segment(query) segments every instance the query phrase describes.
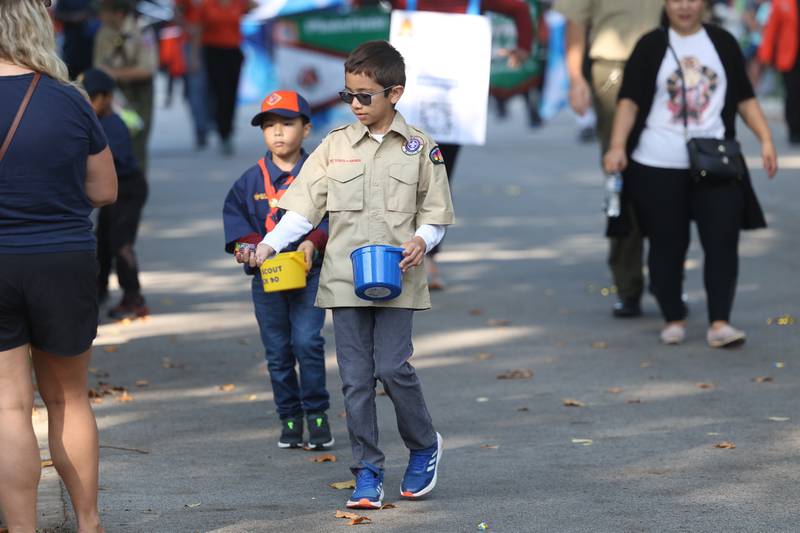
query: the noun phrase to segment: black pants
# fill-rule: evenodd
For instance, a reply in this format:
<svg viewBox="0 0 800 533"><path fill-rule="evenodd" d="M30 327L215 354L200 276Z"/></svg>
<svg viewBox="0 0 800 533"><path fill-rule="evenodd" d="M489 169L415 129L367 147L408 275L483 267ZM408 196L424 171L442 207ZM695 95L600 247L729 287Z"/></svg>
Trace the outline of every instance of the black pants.
<svg viewBox="0 0 800 533"><path fill-rule="evenodd" d="M442 153L445 167L447 174L448 181L452 186L453 175L455 164L461 149L462 145L454 144L440 144L439 147ZM440 251L441 242L429 252L429 255L434 256Z"/></svg>
<svg viewBox="0 0 800 533"><path fill-rule="evenodd" d="M126 180L120 180L120 193L116 203L104 207L100 209L97 227L97 248L99 268L98 279L98 290L101 295L107 292L109 277L113 267L115 267L119 284L124 293L123 300L137 299L140 295L139 271L134 248L142 211L147 197L147 183L143 177L135 177L136 183Z"/></svg>
<svg viewBox="0 0 800 533"><path fill-rule="evenodd" d="M236 107L238 90L241 68L244 59L241 50L237 48L204 47L204 53L205 65L209 87L209 94L213 104L214 116L219 136L224 140L230 139L233 129L233 123Z"/></svg>
<svg viewBox="0 0 800 533"><path fill-rule="evenodd" d="M791 143L800 143L800 60L799 58L793 69L783 74L784 83L785 117L789 133Z"/></svg>
<svg viewBox="0 0 800 533"><path fill-rule="evenodd" d="M641 228L649 239L649 252L648 263L653 291L666 321L675 321L685 319L685 309L681 300L685 260L690 241L690 223L692 219L696 222L704 254L704 280L708 303L708 321L729 321L735 294L738 271L738 243L744 207L744 194L740 182L712 185L694 183L686 170L667 169L650 167L632 162L625 174L626 193L631 196Z"/></svg>

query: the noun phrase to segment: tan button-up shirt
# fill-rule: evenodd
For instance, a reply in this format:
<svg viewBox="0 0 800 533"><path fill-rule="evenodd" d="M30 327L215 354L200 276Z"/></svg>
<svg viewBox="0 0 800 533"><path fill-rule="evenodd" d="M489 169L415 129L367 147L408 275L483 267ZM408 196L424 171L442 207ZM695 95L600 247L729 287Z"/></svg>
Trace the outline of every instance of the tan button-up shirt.
<svg viewBox="0 0 800 533"><path fill-rule="evenodd" d="M121 29L117 30L105 25L101 26L96 37L93 58L95 66L114 69L138 67L156 74L158 66L158 54L156 42L152 31L144 31L140 30L134 17L130 16L125 19Z"/></svg>
<svg viewBox="0 0 800 533"><path fill-rule="evenodd" d="M424 224L449 225L455 221L446 171L437 146L424 132L408 125L398 111L381 144L372 138L364 124L356 123L333 130L307 159L298 177L279 202L279 207L302 215L315 226L329 213L329 234L316 303L318 307L382 307L424 309L431 307L425 270L422 265L409 269L403 277L403 292L393 300L377 302L368 301L355 296L350 253L359 247L372 244L399 246L413 238L418 227Z"/></svg>
<svg viewBox="0 0 800 533"><path fill-rule="evenodd" d="M589 27L589 55L592 60L627 61L640 37L658 26L664 5L664 0L556 0L554 9L573 21Z"/></svg>

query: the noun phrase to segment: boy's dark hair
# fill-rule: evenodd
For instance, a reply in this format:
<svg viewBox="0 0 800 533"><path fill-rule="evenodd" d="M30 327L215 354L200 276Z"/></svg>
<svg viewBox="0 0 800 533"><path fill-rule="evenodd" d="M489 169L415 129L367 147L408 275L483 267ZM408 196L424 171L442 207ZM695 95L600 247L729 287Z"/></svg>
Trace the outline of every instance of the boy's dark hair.
<svg viewBox="0 0 800 533"><path fill-rule="evenodd" d="M404 59L396 49L386 41L377 40L364 43L351 52L344 63L345 73L362 74L367 76L374 80L384 88L398 85L405 86L406 80Z"/></svg>

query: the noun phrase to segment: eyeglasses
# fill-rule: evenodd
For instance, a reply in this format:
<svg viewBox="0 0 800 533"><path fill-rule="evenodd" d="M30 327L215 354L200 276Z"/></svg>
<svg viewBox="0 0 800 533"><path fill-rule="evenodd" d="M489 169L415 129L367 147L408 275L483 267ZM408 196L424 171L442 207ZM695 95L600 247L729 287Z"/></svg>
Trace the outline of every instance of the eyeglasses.
<svg viewBox="0 0 800 533"><path fill-rule="evenodd" d="M355 97L361 105L367 106L371 105L373 96L389 91L397 85L394 85L372 93L358 92L360 93L354 93L347 91L340 91L339 96L344 103L351 104Z"/></svg>

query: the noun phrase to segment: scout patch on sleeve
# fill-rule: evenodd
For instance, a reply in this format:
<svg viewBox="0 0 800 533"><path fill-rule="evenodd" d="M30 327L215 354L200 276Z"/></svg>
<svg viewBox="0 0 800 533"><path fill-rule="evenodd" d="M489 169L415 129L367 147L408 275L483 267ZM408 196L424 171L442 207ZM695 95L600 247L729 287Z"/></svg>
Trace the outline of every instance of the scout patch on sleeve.
<svg viewBox="0 0 800 533"><path fill-rule="evenodd" d="M430 159L434 165L439 165L445 163L441 150L439 146L435 146L431 151L429 155Z"/></svg>
<svg viewBox="0 0 800 533"><path fill-rule="evenodd" d="M422 150L423 146L423 139L419 137L413 136L408 139L408 141L403 145L402 149L403 153L410 156L418 154Z"/></svg>

